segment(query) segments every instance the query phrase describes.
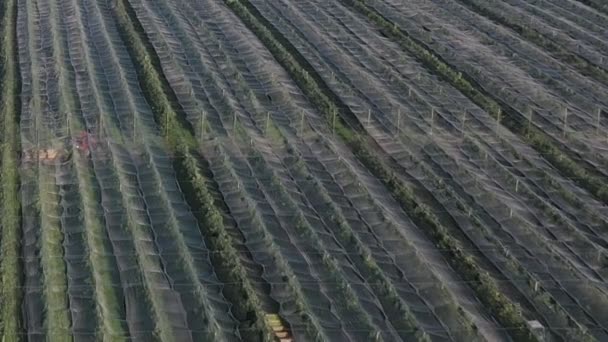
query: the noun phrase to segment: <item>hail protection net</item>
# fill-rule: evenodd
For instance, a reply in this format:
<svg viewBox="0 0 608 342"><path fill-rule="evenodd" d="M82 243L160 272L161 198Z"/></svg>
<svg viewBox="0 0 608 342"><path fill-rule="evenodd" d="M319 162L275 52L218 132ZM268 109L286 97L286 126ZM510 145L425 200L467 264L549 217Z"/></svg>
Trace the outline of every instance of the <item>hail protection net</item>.
<svg viewBox="0 0 608 342"><path fill-rule="evenodd" d="M216 1L131 0L133 14L159 59L161 73L172 91L171 102L196 140L189 142L198 175L185 180L174 149L165 139L158 108L151 106L144 70L131 59L135 42L126 34L121 5L111 0L18 0L17 27L21 81L21 188L23 223L24 297L23 313L29 340L42 340L70 335L81 342L105 335L140 341L248 340L261 327L260 317L280 333L287 331L296 340L408 340L427 337L434 341L463 340L509 340L506 329L496 322L479 297L421 221L418 210L433 213L443 233L464 242L458 247L476 257L508 296L540 306L534 310L553 330L573 324L567 317L583 322L599 340L605 335L607 317L602 226L608 219L607 207L557 171L519 135L504 127L494 114L484 110L397 43L381 35L368 20L339 1L250 0L252 6L289 41L312 70L298 74L300 85L321 81L336 107L318 109L253 32L226 5ZM596 133L606 127L604 87L567 70L560 84L550 84L562 65L466 10L443 0L417 0L405 7L399 0L368 1L369 5L512 107L519 124L537 127L596 167L602 165L607 142ZM340 129L361 134L408 189L398 194L425 201L417 210L405 210L394 194L342 137ZM202 182L221 218L222 236L201 222L212 219L209 208L192 201L191 182ZM215 238L235 249L240 267L227 270L226 251L210 248ZM508 0L510 14L520 13L512 6L523 5L526 15L541 15L534 1ZM606 46L588 47L593 38L578 32L587 58L596 59ZM554 0L556 13L565 1ZM549 297L556 305L542 304ZM238 290L247 288L247 299Z"/></svg>

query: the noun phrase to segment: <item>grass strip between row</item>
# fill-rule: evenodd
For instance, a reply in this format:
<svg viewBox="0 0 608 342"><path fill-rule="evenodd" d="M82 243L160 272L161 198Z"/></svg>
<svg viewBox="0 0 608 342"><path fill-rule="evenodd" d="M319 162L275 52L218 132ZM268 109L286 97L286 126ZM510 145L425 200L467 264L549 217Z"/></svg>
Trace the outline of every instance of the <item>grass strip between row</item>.
<svg viewBox="0 0 608 342"><path fill-rule="evenodd" d="M121 304L125 300L116 290L111 270L113 266L112 257L107 255L106 246L108 242L104 241L105 225L103 217L103 209L99 204L101 200L101 195L98 191L94 171L88 161L73 151L82 197L84 221L86 226L87 252L92 270L97 303L97 312L99 321L102 322L100 329L105 341L127 341L128 328L121 318L124 317L124 309ZM69 130L77 132L85 126L75 122L72 126L78 128Z"/></svg>
<svg viewBox="0 0 608 342"><path fill-rule="evenodd" d="M576 162L568 154L573 153L566 146L558 147L554 138L532 125L527 123L526 118L506 103L487 92L468 76L458 71L398 26L367 5L364 0L340 0L366 17L391 39L398 43L403 49L419 60L430 70L444 79L496 119L504 126L521 137L562 173L587 190L598 199L608 204L608 180L591 165L583 161Z"/></svg>
<svg viewBox="0 0 608 342"><path fill-rule="evenodd" d="M54 170L41 167L38 178L40 185L39 201L41 214L40 233L41 246L40 248L42 271L44 278L43 292L46 300L45 330L50 341L73 341L73 332L71 328L72 320L69 303L67 269L67 265L64 259L64 253L63 242L65 238L62 230L61 209L58 204L61 200L59 193L59 187L54 176Z"/></svg>
<svg viewBox="0 0 608 342"><path fill-rule="evenodd" d="M216 207L212 196L207 189L206 180L198 162L197 144L188 122L178 116L172 105L173 94L167 82L162 77L159 61L151 45L147 44L143 30L135 14L127 0L117 1L116 10L121 33L126 39L129 52L133 60L140 78L140 85L153 111L157 122L164 133L167 144L174 155L176 168L180 184L188 194L189 203L197 213L196 217L211 250L220 252L212 255L214 266L226 272L218 272L219 279L227 283L237 284L228 297L238 310L244 312L251 322L251 326L241 332L249 337L266 341L272 341L271 327L267 325L259 300L242 264L238 254L231 242L231 238L224 227L221 211Z"/></svg>
<svg viewBox="0 0 608 342"><path fill-rule="evenodd" d="M1 149L1 167L0 171L2 175L1 194L2 205L0 215L1 238L0 253L0 273L1 279L0 288L1 334L3 342L21 341L23 334L21 307L22 297L22 267L20 255L21 247L21 210L19 189L18 156L20 148L19 129L19 122L20 102L18 94L21 86L17 62L18 56L16 46L16 27L17 5L16 0L6 0L3 4L1 60L2 60L1 81L2 90L1 97L1 114L3 143Z"/></svg>
<svg viewBox="0 0 608 342"><path fill-rule="evenodd" d="M285 46L285 39L276 39L280 34L272 29L272 25L265 20L249 2L237 0L225 0L226 3L257 36L271 52L276 59L290 74L309 99L322 113L335 130L336 134L344 140L356 156L389 190L393 196L419 226L428 227L437 247L449 251L450 262L470 284L475 292L504 327L509 328L509 332L519 341L536 341L516 305L501 293L493 278L479 268L472 259L448 233L428 207L418 201L412 190L402 183L398 178L369 147L369 143L366 138L348 126L340 109L344 107L334 101L323 92L320 79L313 71L305 68L297 61L303 59L292 56L296 49L289 45Z"/></svg>

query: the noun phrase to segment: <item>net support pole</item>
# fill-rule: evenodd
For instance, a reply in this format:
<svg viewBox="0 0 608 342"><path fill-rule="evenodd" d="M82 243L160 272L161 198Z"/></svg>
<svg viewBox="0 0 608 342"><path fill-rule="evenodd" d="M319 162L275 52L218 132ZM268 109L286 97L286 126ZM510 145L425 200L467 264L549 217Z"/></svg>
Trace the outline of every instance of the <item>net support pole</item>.
<svg viewBox="0 0 608 342"><path fill-rule="evenodd" d="M466 138L466 117L467 111L465 110L463 111L462 120L462 128L463 138Z"/></svg>
<svg viewBox="0 0 608 342"><path fill-rule="evenodd" d="M270 111L267 111L266 120L266 122L265 133L268 134L270 126Z"/></svg>
<svg viewBox="0 0 608 342"><path fill-rule="evenodd" d="M400 107L398 107L397 114L397 134L400 134L400 128L401 116L401 112Z"/></svg>
<svg viewBox="0 0 608 342"><path fill-rule="evenodd" d="M206 113L207 112L203 111L201 113L201 128L200 126L201 131L200 132L201 140L203 139L205 131L205 127Z"/></svg>
<svg viewBox="0 0 608 342"><path fill-rule="evenodd" d="M333 110L332 121L332 131L335 135L336 121L336 115L337 117L336 109Z"/></svg>
<svg viewBox="0 0 608 342"><path fill-rule="evenodd" d="M567 133L567 127L568 111L568 107L564 107L564 117L563 132L563 136L565 137Z"/></svg>
<svg viewBox="0 0 608 342"><path fill-rule="evenodd" d="M495 131L496 129L496 134L499 135L500 131L500 123L501 119L502 111L503 110L499 109L497 115L496 122L496 126Z"/></svg>
<svg viewBox="0 0 608 342"><path fill-rule="evenodd" d="M435 111L434 107L431 107L431 128L430 135L433 135L434 125L434 121Z"/></svg>
<svg viewBox="0 0 608 342"><path fill-rule="evenodd" d="M601 121L601 112L602 112L601 108L597 108L597 113L596 130L596 134L599 138L600 127Z"/></svg>

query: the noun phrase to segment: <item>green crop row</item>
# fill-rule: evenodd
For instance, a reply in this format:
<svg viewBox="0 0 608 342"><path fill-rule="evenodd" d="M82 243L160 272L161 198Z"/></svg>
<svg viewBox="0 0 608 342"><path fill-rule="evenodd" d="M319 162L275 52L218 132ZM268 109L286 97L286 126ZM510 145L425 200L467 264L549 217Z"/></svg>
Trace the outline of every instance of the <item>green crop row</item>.
<svg viewBox="0 0 608 342"><path fill-rule="evenodd" d="M503 326L508 327L514 338L519 341L535 341L535 337L529 331L524 318L519 311L517 306L501 293L497 285L491 276L481 270L472 257L462 250L458 241L449 234L429 207L419 202L412 190L403 184L395 174L382 165L381 161L373 155L365 147L362 139L356 139L351 142L354 152L372 173L381 179L404 209L409 213L413 221L420 227L428 228L430 234L435 241L437 247L447 251L449 260L454 268L458 271L465 280L469 281L471 286L479 297Z"/></svg>
<svg viewBox="0 0 608 342"><path fill-rule="evenodd" d="M449 82L457 89L512 131L519 135L559 170L572 179L602 201L608 204L608 185L603 176L599 175L592 166L585 167L568 156L567 146L565 151L556 146L551 137L532 125L521 124L522 116L507 105L484 91L472 81L449 65L430 50L410 36L396 24L388 20L376 11L367 6L363 0L341 0L361 13L374 23L388 36L397 42L400 46L418 59L428 68Z"/></svg>
<svg viewBox="0 0 608 342"><path fill-rule="evenodd" d="M128 329L124 320L125 315L122 295L115 290L115 280L112 274L112 257L108 250L112 248L104 238L105 232L103 208L101 206L101 196L98 191L99 187L96 183L94 171L89 161L82 157L72 146L72 155L77 177L82 205L84 222L86 227L85 234L87 243L86 248L97 300L97 317L102 326L100 333L106 341L126 341L128 334ZM77 100L72 93L66 92L61 95L62 106L66 107L68 128L72 135L83 130L84 124L81 117L74 117L71 113ZM61 91L69 90L70 86L62 86Z"/></svg>
<svg viewBox="0 0 608 342"><path fill-rule="evenodd" d="M295 230L303 239L309 243L312 250L322 256L322 262L324 275L333 279L328 283L329 286L337 284L338 289L337 294L337 298L338 305L342 304L345 308L335 307L339 311L346 309L348 316L356 317L358 321L358 328L368 330L370 339L378 333L374 328L372 324L371 319L366 312L362 310L361 304L358 300L356 295L350 287L338 265L337 260L323 248L323 242L301 211L286 192L283 183L265 163L262 154L254 149L246 152L253 168L270 175L270 188L269 192L273 194L273 200L285 207L288 207L290 212L296 213L295 222ZM411 313L407 312L405 314L411 317ZM411 325L415 326L414 321Z"/></svg>
<svg viewBox="0 0 608 342"><path fill-rule="evenodd" d="M270 232L261 214L256 205L249 205L250 198L245 192L245 186L242 181L236 174L221 145L216 145L219 154L224 160L217 161L230 173L232 188L234 190L234 183L239 197L243 199L247 198L248 200L243 202L247 204L247 212L250 217L251 222L249 226L250 231L261 234L269 246L267 252L273 259L273 265L278 268L278 272L289 287L299 315L306 326L306 331L316 341L329 341L330 339L325 333L318 318L310 314L311 310L310 305L307 301L301 285L289 264L289 262L281 252L276 240ZM236 130L243 130L238 120L235 125Z"/></svg>
<svg viewBox="0 0 608 342"><path fill-rule="evenodd" d="M2 43L0 47L1 65L1 103L0 120L2 128L3 143L1 149L1 167L2 183L0 193L2 202L0 216L1 237L0 254L0 312L1 329L0 334L4 342L21 341L23 329L21 319L22 279L22 265L20 260L21 242L21 210L19 189L20 183L18 168L18 156L20 148L19 129L19 123L20 101L18 95L20 88L20 80L17 62L16 37L16 27L17 5L15 0L7 0L2 5Z"/></svg>
<svg viewBox="0 0 608 342"><path fill-rule="evenodd" d="M175 113L172 103L176 101L173 91L165 80L161 78L158 70L162 70L160 62L151 45L145 38L145 33L134 12L127 0L118 0L115 10L119 31L126 43L127 49L132 59L139 77L141 88L164 135L171 149L175 149L177 144L185 142L189 146L196 146L196 141L191 133L192 129L187 122Z"/></svg>
<svg viewBox="0 0 608 342"><path fill-rule="evenodd" d="M239 298L240 304L236 309L243 310L246 315L252 314L255 318L251 325L255 334L262 336L261 340L268 341L273 340L264 320L265 313L262 309L255 290L246 275L247 274L241 263L238 253L232 243L232 239L224 227L222 215L215 205L214 200L207 188L207 180L201 171L200 165L187 146L180 144L178 149L179 151L176 160L176 166L183 190L191 197L189 202L195 204L197 218L204 230L205 235L209 242L209 248L214 251L218 251L220 255L214 255L215 260L220 269L226 270L224 282L241 284L236 289L235 298Z"/></svg>
<svg viewBox="0 0 608 342"><path fill-rule="evenodd" d="M516 284L512 284L516 287L532 302L534 302L536 310L555 326L563 327L568 329L561 332L568 340L585 342L594 341L594 338L577 322L572 318L564 308L559 305L544 286L539 284L539 280L535 277L520 263L511 255L510 251L497 241L494 235L481 221L476 215L470 215L475 212L473 208L459 199L455 191L446 185L442 179L433 179L437 187L437 191L449 197L456 202L456 206L460 211L462 215L468 215L471 221L484 240L484 243L492 243L494 247L506 260L506 265L500 271L509 279L516 279L521 280Z"/></svg>
<svg viewBox="0 0 608 342"><path fill-rule="evenodd" d="M510 250L503 246L489 228L479 217L485 215L474 215L484 209L475 204L462 199L459 194L442 179L436 176L429 167L421 164L422 172L428 175L435 187L434 192L448 199L459 210L461 215L468 216L470 221L476 229L473 234L488 246L492 245L494 250L498 252L505 259L499 263L507 267L501 267L500 271L507 279L516 279L521 281L512 283L534 306L537 312L544 317L549 325L567 328L569 329L560 333L567 337L567 340L584 341L592 341L593 337L573 319L565 309L559 305L540 281L537 276L530 272L512 255ZM474 153L481 153L481 149L472 141ZM515 217L512 224L517 225L526 223ZM528 191L525 186L521 186L519 191ZM532 231L531 236L537 235L539 233ZM494 193L489 193L489 197L495 197ZM595 290L590 287L590 291Z"/></svg>
<svg viewBox="0 0 608 342"><path fill-rule="evenodd" d="M77 183L79 200L81 204L82 221L85 227L83 244L87 258L87 262L94 291L96 316L99 326L95 336L109 342L127 341L129 335L122 291L117 289L118 276L114 275L116 265L113 259L111 242L109 240L105 229L104 210L101 204L102 201L99 184L91 161L78 152L74 146L67 146L71 156ZM72 113L80 113L80 99L77 94L70 90L78 88L67 73L60 73L60 94L59 98L61 111L65 113L66 127L73 139L86 128L82 115L76 115ZM59 54L70 54L65 50L58 50ZM56 13L62 10L53 6L52 10ZM62 39L70 39L64 35Z"/></svg>
<svg viewBox="0 0 608 342"><path fill-rule="evenodd" d="M581 3L594 9L603 14L608 15L608 4L604 2L601 0L576 0L576 1Z"/></svg>
<svg viewBox="0 0 608 342"><path fill-rule="evenodd" d="M342 116L347 114L340 110L344 106L331 100L331 96L324 93L322 84L317 84L319 77L314 75L314 70L307 70L297 61L303 57L293 57L298 54L296 49L290 45L284 46L285 40L274 38L280 35L257 11L250 3L244 0L225 0L226 3L257 36L271 52L275 58L290 74L309 99L323 114L335 131L348 145L361 162L379 179L385 184L395 198L412 217L418 225L429 229L429 233L438 247L449 251L451 263L471 285L479 297L488 307L502 325L509 328L510 333L520 341L535 341L536 339L529 330L525 319L510 300L501 293L494 280L479 268L468 254L460 248L458 241L448 234L428 207L420 203L413 193L376 155L369 147L370 143L358 133L345 125ZM499 107L488 99L480 96L481 101L486 101L488 106L496 106L495 112L499 112Z"/></svg>
<svg viewBox="0 0 608 342"><path fill-rule="evenodd" d="M62 219L62 210L61 206L62 198L60 194L61 187L57 183L55 168L50 168L38 165L35 174L38 196L37 208L39 212L40 222L39 230L40 258L40 265L42 272L42 292L45 310L44 315L44 328L49 340L66 341L73 341L74 337L72 329L72 317L70 308L67 267L65 259L64 241L66 237ZM50 141L54 133L45 119L41 100L40 87L34 86L33 95L34 99L32 114L35 118L35 128L38 148L39 141ZM52 47L52 55L56 58L61 59L60 50L61 42L59 36L53 36ZM51 31L57 27L54 7L50 5L49 22ZM45 67L35 62L32 67L34 70Z"/></svg>
<svg viewBox="0 0 608 342"><path fill-rule="evenodd" d="M517 23L504 15L488 8L487 5L480 4L478 0L459 0L464 4L473 10L495 22L503 26L508 27L533 43L550 52L557 58L562 60L578 69L583 74L595 78L601 82L608 83L608 72L602 68L590 63L590 62L574 53L568 51L552 40L547 38L537 31L525 25Z"/></svg>
<svg viewBox="0 0 608 342"><path fill-rule="evenodd" d="M105 341L126 341L128 334L128 329L120 319L125 315L122 302L123 298L117 293L111 271L112 261L106 249L107 242L104 241L105 227L103 221L103 209L98 206L101 201L100 195L95 189L99 187L94 184L95 180L91 169L87 162L75 153L74 157L77 168L83 168L78 171L78 175L84 210L84 221L86 226L87 248L89 259L93 273L93 278L97 300L98 319L102 324L102 333Z"/></svg>
<svg viewBox="0 0 608 342"><path fill-rule="evenodd" d="M39 192L41 224L40 229L41 249L40 247L41 262L44 278L44 295L46 302L46 313L45 326L49 339L55 341L72 341L71 322L71 317L69 308L67 270L63 257L64 253L62 244L64 237L61 227L58 189L52 170L40 168L38 180L40 185Z"/></svg>
<svg viewBox="0 0 608 342"><path fill-rule="evenodd" d="M141 43L127 12L129 5L127 1L117 1L114 11L119 33L127 46L129 52L138 73L140 85L155 115L161 118L161 126L165 132L171 132L170 126L174 123L170 113L162 101L163 90L155 93L152 98L149 93L157 91L156 85L160 83L154 73L154 67L150 64L150 59ZM154 284L148 286L149 294L148 299L154 310L158 334L163 341L170 341L175 335L168 316L155 292ZM150 257L146 257L146 252L136 243L137 252L140 257L139 262L148 283L154 282L146 273L145 269L153 269L156 265L146 266L150 262L155 263ZM134 236L141 236L136 241L140 239L147 234L129 213L128 218ZM180 257L184 262L184 272L188 272L192 265L183 253ZM209 335L218 333L218 326L209 321ZM122 183L128 184L130 180L118 173ZM125 198L125 206L129 209L131 205L128 198ZM117 169L121 169L120 165L116 164ZM135 118L138 113L133 113Z"/></svg>
<svg viewBox="0 0 608 342"><path fill-rule="evenodd" d="M359 253L362 257L354 259L355 266L371 279L370 285L386 311L393 325L406 340L426 341L429 337L418 326L416 318L399 296L396 289L373 258L371 252L354 232L342 214L325 192L322 190L314 195L321 195L325 204L325 208L331 212L331 216L324 218L340 231L335 235L341 244ZM264 134L272 140L277 148L290 150L291 148L281 131L268 116L265 123ZM292 152L290 154L301 173L294 178L306 179L315 183L319 189L323 189L311 175L305 171L304 162ZM463 336L469 334L474 335L475 326L465 314L459 317L462 329L457 333ZM253 155L252 159L257 160L263 158L255 150L247 155ZM460 314L465 312L453 301L455 311ZM251 97L255 97L251 89L245 88L241 90L245 92ZM243 135L243 146L247 145L249 137ZM237 73L235 79L243 77ZM471 339L470 335L464 339Z"/></svg>
<svg viewBox="0 0 608 342"><path fill-rule="evenodd" d="M234 292L229 294L228 298L240 312L253 315L251 327L242 331L250 336L255 336L265 341L272 340L271 329L266 323L263 311L254 289L248 278L229 236L224 227L220 211L215 205L212 197L206 188L205 179L196 158L196 141L188 123L181 119L175 111L173 103L174 94L159 72L160 63L152 48L144 37L143 29L139 23L134 12L126 0L120 0L116 9L120 31L127 44L129 52L136 66L142 90L152 109L156 120L164 133L167 143L174 154L178 180L190 201L194 208L204 237L209 241L211 249L220 252L213 255L214 265L223 272L218 272L218 278L227 283L236 284Z"/></svg>
<svg viewBox="0 0 608 342"><path fill-rule="evenodd" d="M155 329L154 333L162 341L173 341L177 333L171 323L170 314L163 305L162 291L164 286L168 286L168 281L159 287L152 271L158 269L160 263L159 256L154 253L150 254L150 245L145 242L152 239L149 229L137 219L138 211L135 209L140 205L139 198L132 196L125 191L121 191L123 205L127 214L126 217L127 228L133 238L133 243L135 247L138 264L141 271L145 286L147 290L146 300L151 309L154 319ZM137 188L136 180L126 176L127 172L125 166L116 158L112 158L113 167L117 172L117 177L123 189L133 188ZM215 328L210 326L208 330L213 331Z"/></svg>
<svg viewBox="0 0 608 342"><path fill-rule="evenodd" d="M316 184L316 190L305 190L305 196L316 196L325 209L320 213L325 221L331 222L331 226L337 230L334 234L336 238L345 249L355 253L359 257L351 257L355 265L368 278L370 285L383 307L392 324L400 334L404 334L403 339L425 341L430 337L415 325L415 318L399 297L394 287L384 273L382 269L373 258L372 252L365 243L351 227L341 211L326 192L317 188L322 188L317 179L308 176L305 172L305 162L300 159L294 159L292 167L296 177ZM449 305L454 307L452 311L456 311L463 316L458 318L460 323L459 331L453 334L459 336L466 340L474 340L477 328L464 313L463 309L453 300ZM439 281L436 287L441 287ZM442 296L439 291L437 295ZM447 308L443 310L452 310Z"/></svg>

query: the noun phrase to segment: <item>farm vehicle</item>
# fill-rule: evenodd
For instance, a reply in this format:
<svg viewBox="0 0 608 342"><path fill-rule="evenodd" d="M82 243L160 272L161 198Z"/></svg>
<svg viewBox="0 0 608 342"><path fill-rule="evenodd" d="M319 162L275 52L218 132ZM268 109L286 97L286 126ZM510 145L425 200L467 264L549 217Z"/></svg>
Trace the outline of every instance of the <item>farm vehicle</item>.
<svg viewBox="0 0 608 342"><path fill-rule="evenodd" d="M32 148L23 150L21 159L23 164L30 164L35 162L39 162L46 165L54 164L58 162L64 162L68 160L71 154L69 146L61 146L62 144L58 147L50 147ZM98 144L95 136L85 131L81 131L78 136L70 141L74 149L83 155L89 157L92 149L96 148Z"/></svg>

